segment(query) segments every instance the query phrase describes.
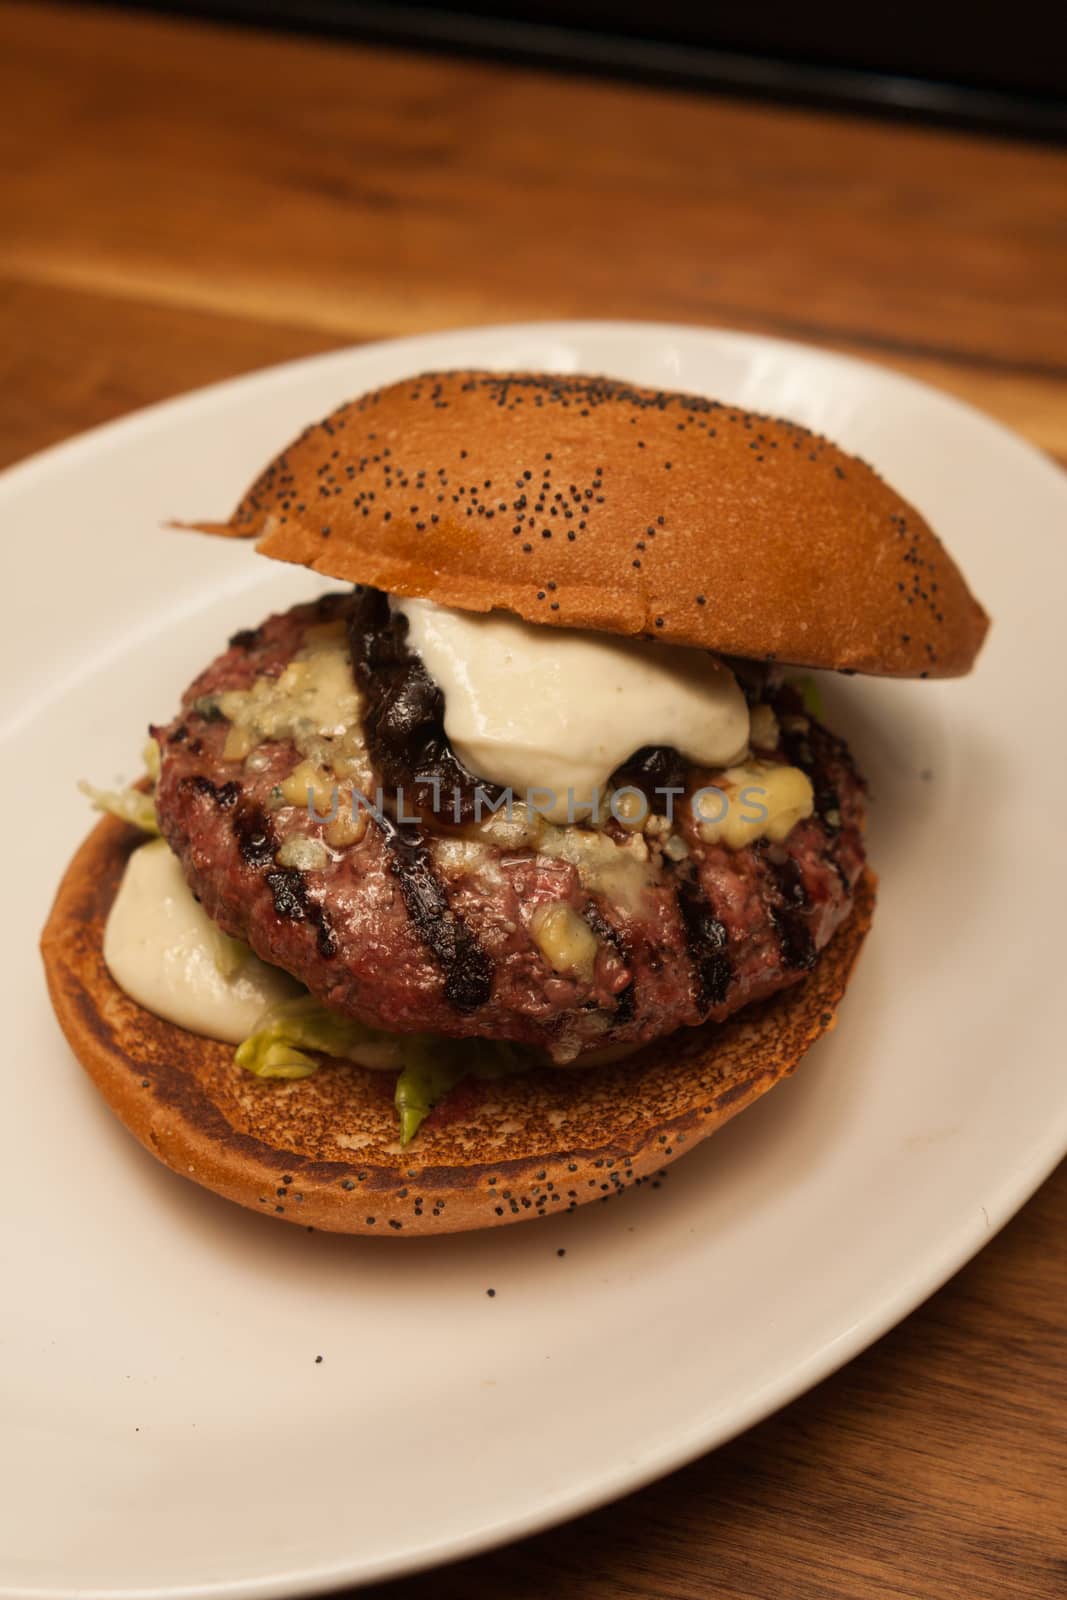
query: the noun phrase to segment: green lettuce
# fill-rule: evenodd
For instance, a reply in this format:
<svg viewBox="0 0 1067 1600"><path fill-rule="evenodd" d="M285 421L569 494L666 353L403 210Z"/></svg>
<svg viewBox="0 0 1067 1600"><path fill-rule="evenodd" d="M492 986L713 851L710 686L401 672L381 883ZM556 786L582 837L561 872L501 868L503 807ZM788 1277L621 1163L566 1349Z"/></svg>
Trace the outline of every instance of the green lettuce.
<svg viewBox="0 0 1067 1600"><path fill-rule="evenodd" d="M255 1032L238 1046L234 1058L240 1067L260 1077L299 1079L311 1075L318 1067L317 1055L360 1060L376 1055L380 1065L399 1066L394 1096L401 1146L407 1146L435 1105L466 1076L490 1079L525 1070L532 1064L533 1054L502 1041L456 1040L428 1034L401 1034L377 1030L331 1011L308 995L272 1007L260 1020Z"/></svg>
<svg viewBox="0 0 1067 1600"><path fill-rule="evenodd" d="M404 1063L397 1080L394 1099L400 1122L400 1144L406 1147L424 1120L450 1089L468 1076L488 1080L523 1072L534 1064L534 1053L505 1041L447 1039L431 1035L413 1035L402 1040Z"/></svg>
<svg viewBox="0 0 1067 1600"><path fill-rule="evenodd" d="M235 1059L240 1067L260 1077L301 1078L310 1076L319 1064L307 1051L340 1058L350 1058L364 1046L379 1044L389 1036L329 1010L309 996L302 996L270 1008L260 1020L254 1033L237 1047Z"/></svg>
<svg viewBox="0 0 1067 1600"><path fill-rule="evenodd" d="M161 765L161 754L159 746L154 738L150 738L143 748L142 757L148 775L153 785L157 783L160 775Z"/></svg>
<svg viewBox="0 0 1067 1600"><path fill-rule="evenodd" d="M114 790L99 789L83 779L78 785L79 790L89 798L96 810L110 814L150 835L160 834L153 794L133 785ZM160 770L160 751L155 739L149 739L144 747L143 758L147 773L153 788L158 779Z"/></svg>
<svg viewBox="0 0 1067 1600"><path fill-rule="evenodd" d="M79 790L89 798L96 810L107 813L138 828L147 834L158 835L160 831L152 794L133 787L117 790L102 790L83 780L78 785Z"/></svg>

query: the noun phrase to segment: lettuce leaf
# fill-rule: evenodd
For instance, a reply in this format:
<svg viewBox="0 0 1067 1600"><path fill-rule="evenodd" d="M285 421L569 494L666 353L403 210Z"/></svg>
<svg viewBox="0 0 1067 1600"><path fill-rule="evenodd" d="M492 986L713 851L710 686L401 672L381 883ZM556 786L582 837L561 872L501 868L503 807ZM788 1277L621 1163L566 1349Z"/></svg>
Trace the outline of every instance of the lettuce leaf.
<svg viewBox="0 0 1067 1600"><path fill-rule="evenodd" d="M117 790L102 790L83 780L78 785L79 790L89 798L97 811L108 813L138 828L147 834L158 835L160 831L156 814L153 796L149 793L133 787Z"/></svg>
<svg viewBox="0 0 1067 1600"><path fill-rule="evenodd" d="M89 798L96 810L107 813L138 828L145 833L156 835L160 833L152 794L132 785L122 789L108 790L98 788L85 780L78 783L79 790ZM150 738L143 748L143 761L152 786L158 781L160 769L160 749L154 738Z"/></svg>
<svg viewBox="0 0 1067 1600"><path fill-rule="evenodd" d="M468 1076L486 1080L523 1072L533 1065L536 1054L506 1041L448 1039L432 1035L412 1035L402 1039L405 1062L397 1080L394 1101L400 1121L400 1144L406 1147L424 1120L450 1089Z"/></svg>
<svg viewBox="0 0 1067 1600"><path fill-rule="evenodd" d="M459 1040L424 1033L400 1034L372 1028L333 1012L308 995L282 1003L263 1015L254 1033L237 1047L234 1060L242 1068L259 1077L293 1079L308 1077L318 1068L317 1054L358 1061L377 1055L377 1065L399 1066L394 1095L401 1146L407 1146L431 1111L452 1087L468 1076L490 1079L525 1070L534 1062L534 1053L501 1041Z"/></svg>
<svg viewBox="0 0 1067 1600"><path fill-rule="evenodd" d="M267 1011L260 1020L254 1033L237 1047L234 1060L241 1067L259 1077L301 1078L312 1075L319 1063L305 1051L311 1051L339 1058L357 1058L362 1046L379 1044L389 1036L329 1010L309 995L284 1002Z"/></svg>

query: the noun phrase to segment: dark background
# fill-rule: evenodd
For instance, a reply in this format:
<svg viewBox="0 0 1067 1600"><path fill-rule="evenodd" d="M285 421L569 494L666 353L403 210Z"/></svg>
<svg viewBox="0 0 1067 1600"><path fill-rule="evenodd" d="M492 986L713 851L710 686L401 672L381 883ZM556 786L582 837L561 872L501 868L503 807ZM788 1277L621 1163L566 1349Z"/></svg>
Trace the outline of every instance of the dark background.
<svg viewBox="0 0 1067 1600"><path fill-rule="evenodd" d="M693 4L669 0L575 0L571 3L468 0L458 5L439 0L181 0L128 0L140 9L166 10L255 24L487 55L641 79L940 122L1058 140L1067 139L1067 24L1063 5L1030 3L990 5L900 4L805 5L778 3Z"/></svg>

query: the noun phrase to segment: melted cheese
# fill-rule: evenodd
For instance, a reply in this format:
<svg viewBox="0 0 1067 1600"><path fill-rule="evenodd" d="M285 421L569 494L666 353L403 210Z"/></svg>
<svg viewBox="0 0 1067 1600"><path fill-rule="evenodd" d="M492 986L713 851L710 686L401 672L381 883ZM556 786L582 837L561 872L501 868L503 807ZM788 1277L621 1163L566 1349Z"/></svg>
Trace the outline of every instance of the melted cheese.
<svg viewBox="0 0 1067 1600"><path fill-rule="evenodd" d="M697 792L693 798L694 812L698 820L700 838L707 844L723 843L730 849L741 849L763 836L776 843L784 840L797 823L812 815L814 807L812 783L806 774L797 767L767 761L752 760L727 770L716 779L715 787Z"/></svg>
<svg viewBox="0 0 1067 1600"><path fill-rule="evenodd" d="M223 715L230 724L223 753L226 760L255 762L257 746L270 741L291 741L305 761L299 795L290 802L303 804L306 799L306 772L320 775L311 785L327 800L332 786L321 773L321 768L370 789L371 780L360 720L360 696L354 680L343 622L337 621L307 628L302 648L278 677L261 676L246 690L227 690L205 697L198 709Z"/></svg>

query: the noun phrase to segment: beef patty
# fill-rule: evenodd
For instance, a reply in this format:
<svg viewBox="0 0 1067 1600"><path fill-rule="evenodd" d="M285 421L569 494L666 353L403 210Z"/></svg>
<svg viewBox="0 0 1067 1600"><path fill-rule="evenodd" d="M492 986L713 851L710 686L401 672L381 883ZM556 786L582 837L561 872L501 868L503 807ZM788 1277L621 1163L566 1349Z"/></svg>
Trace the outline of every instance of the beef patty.
<svg viewBox="0 0 1067 1600"><path fill-rule="evenodd" d="M773 709L759 756L802 767L812 782L815 810L776 844L762 838L735 850L710 837L688 798L717 775L688 768L670 751L642 751L619 779L646 788L666 772L686 788L667 820L663 801L645 826L559 827L523 813L472 816L472 779L456 761L442 732L440 699L404 647L376 590L359 589L295 608L239 635L190 687L173 722L152 729L162 756L156 799L160 825L195 894L222 930L246 941L261 958L287 970L327 1005L376 1027L507 1039L544 1049L560 1064L602 1047L637 1045L686 1025L720 1019L802 976L851 909L853 889L863 867L864 786L843 743L807 714L797 695L754 672L746 693ZM408 738L411 788L398 808L393 786ZM390 714L374 674L387 671L402 714ZM428 782L435 774L447 776L443 803L429 815ZM373 804L385 771L389 777L374 813L348 799L354 789Z"/></svg>

